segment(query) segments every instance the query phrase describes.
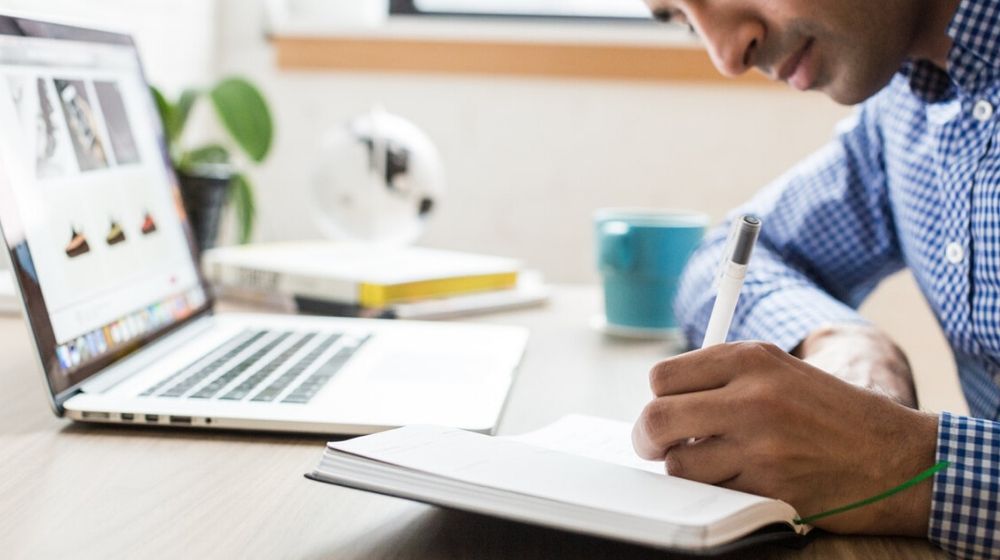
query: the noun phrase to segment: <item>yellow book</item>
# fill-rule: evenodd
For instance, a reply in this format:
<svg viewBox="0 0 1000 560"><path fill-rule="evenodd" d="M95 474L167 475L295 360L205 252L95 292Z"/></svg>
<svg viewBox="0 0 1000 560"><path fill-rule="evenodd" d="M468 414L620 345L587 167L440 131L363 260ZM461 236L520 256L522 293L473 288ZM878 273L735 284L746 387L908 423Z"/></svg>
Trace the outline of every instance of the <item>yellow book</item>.
<svg viewBox="0 0 1000 560"><path fill-rule="evenodd" d="M360 285L359 302L362 307L378 308L396 303L464 294L514 288L517 283L518 272L475 275L418 281L400 284L384 285L364 283Z"/></svg>
<svg viewBox="0 0 1000 560"><path fill-rule="evenodd" d="M381 308L396 303L515 288L521 264L514 259L419 247L392 247L352 242L307 241L264 244L218 248L205 252L204 268L209 279L218 286L309 298L366 308Z"/></svg>

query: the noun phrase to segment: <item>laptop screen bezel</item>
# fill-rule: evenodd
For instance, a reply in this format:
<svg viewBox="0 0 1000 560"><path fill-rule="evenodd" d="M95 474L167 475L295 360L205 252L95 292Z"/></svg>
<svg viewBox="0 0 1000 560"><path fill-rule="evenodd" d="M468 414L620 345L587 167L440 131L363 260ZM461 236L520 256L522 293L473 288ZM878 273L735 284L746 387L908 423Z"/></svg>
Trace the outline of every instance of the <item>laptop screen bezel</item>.
<svg viewBox="0 0 1000 560"><path fill-rule="evenodd" d="M118 347L67 375L61 370L56 354L56 340L48 310L35 274L27 239L11 240L2 226L4 222L22 221L15 208L0 209L0 235L3 239L15 281L20 291L24 317L30 329L39 365L44 375L53 409L58 415L64 414L63 403L79 391L80 385L105 369L145 346L211 312L214 305L214 298L208 282L199 264L198 248L187 217L181 210L178 214L197 277L198 285L204 293L204 303L185 317ZM129 34L0 14L0 36L52 39L128 47L136 59L139 76L144 84L148 84L135 43ZM175 199L180 198L178 178L171 163L162 123L154 117L149 125L155 133L159 155ZM9 178L3 170L0 161L0 189L10 189ZM150 92L150 103L154 103Z"/></svg>

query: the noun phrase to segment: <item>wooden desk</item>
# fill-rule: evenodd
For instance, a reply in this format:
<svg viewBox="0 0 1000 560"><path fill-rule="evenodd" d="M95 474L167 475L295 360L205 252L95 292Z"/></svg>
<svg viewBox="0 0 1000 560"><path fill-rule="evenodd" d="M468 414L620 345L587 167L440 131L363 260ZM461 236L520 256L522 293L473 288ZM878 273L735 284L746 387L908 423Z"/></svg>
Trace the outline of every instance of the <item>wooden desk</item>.
<svg viewBox="0 0 1000 560"><path fill-rule="evenodd" d="M33 365L28 334L19 319L1 318L0 331L0 540L5 558L116 558L139 557L232 558L666 558L658 551L461 513L307 481L301 475L312 469L320 455L324 439L310 437L76 425L51 415ZM670 351L661 343L612 341L590 330L587 319L600 309L599 291L592 287L561 287L548 308L485 316L479 322L521 324L532 327L532 338L500 432L513 433L538 427L572 411L631 420L646 400L646 373L650 365ZM821 537L803 550L762 548L730 558L945 558L944 554L920 539Z"/></svg>

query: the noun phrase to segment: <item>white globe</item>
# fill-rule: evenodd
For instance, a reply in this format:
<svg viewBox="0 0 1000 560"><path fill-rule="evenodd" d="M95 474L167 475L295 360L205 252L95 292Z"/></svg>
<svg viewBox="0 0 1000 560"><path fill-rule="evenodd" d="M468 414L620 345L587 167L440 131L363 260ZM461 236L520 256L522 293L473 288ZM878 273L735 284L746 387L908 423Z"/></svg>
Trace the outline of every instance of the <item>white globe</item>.
<svg viewBox="0 0 1000 560"><path fill-rule="evenodd" d="M312 211L317 224L327 237L339 240L358 240L398 245L413 243L423 232L426 222L436 209L445 188L444 172L439 153L427 135L409 121L381 110L374 110L350 120L325 134L319 146L319 165L314 176Z"/></svg>

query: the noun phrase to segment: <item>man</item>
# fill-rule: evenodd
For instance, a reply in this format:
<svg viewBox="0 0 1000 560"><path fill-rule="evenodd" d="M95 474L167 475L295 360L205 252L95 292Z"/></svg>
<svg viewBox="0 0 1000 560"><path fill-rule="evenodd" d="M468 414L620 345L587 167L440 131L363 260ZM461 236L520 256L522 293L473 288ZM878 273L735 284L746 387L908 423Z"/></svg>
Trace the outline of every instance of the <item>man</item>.
<svg viewBox="0 0 1000 560"><path fill-rule="evenodd" d="M943 460L951 464L928 481L873 504L819 520L815 525L834 532L923 536L962 557L1000 557L1000 374L1000 0L646 0L656 17L689 25L703 38L714 64L726 75L738 75L754 67L800 90L821 90L840 103L863 103L854 121L830 144L735 212L759 214L764 224L729 340L767 340L720 345L657 363L649 375L655 396L636 423L632 439L640 456L664 460L673 475L786 500L805 517L881 493ZM905 266L910 267L943 328L958 361L962 385L974 417L918 412L910 368L902 353L887 336L860 318L854 310L882 278ZM725 236L725 227L710 233L688 267L677 300L678 313L692 345L701 343L714 297L711 285Z"/></svg>

